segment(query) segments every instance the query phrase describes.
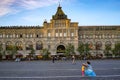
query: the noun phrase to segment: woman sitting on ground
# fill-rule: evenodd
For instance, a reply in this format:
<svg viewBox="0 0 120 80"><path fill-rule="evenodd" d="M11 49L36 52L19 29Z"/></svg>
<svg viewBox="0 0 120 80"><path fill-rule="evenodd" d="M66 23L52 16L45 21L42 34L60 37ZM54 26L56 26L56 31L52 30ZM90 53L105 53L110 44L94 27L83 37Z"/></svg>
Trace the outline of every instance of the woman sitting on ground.
<svg viewBox="0 0 120 80"><path fill-rule="evenodd" d="M96 76L95 72L93 70L90 62L88 60L87 63L85 63L81 64L85 66L85 76L89 76L93 77Z"/></svg>

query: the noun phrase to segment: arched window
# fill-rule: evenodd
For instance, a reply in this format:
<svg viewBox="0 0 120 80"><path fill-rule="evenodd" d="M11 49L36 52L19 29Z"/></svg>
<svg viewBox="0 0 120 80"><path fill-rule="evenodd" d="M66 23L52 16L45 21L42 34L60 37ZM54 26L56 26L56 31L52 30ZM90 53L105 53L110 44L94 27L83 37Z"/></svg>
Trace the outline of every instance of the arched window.
<svg viewBox="0 0 120 80"><path fill-rule="evenodd" d="M20 34L20 38L24 37L22 36L24 35Z"/></svg>
<svg viewBox="0 0 120 80"><path fill-rule="evenodd" d="M4 37L2 36L4 35L0 34L0 38Z"/></svg>
<svg viewBox="0 0 120 80"><path fill-rule="evenodd" d="M0 45L2 45L2 42L0 40Z"/></svg>
<svg viewBox="0 0 120 80"><path fill-rule="evenodd" d="M23 45L21 41L17 41L19 42L16 42L16 49L19 50L23 50Z"/></svg>
<svg viewBox="0 0 120 80"><path fill-rule="evenodd" d="M62 29L60 29L59 32L59 36L62 37Z"/></svg>
<svg viewBox="0 0 120 80"><path fill-rule="evenodd" d="M26 50L31 50L33 48L33 44L32 41L28 41L26 44Z"/></svg>
<svg viewBox="0 0 120 80"><path fill-rule="evenodd" d="M109 41L108 40L105 44L105 46L111 46L111 42Z"/></svg>
<svg viewBox="0 0 120 80"><path fill-rule="evenodd" d="M89 47L91 50L94 49L93 43L89 41L90 42L87 42Z"/></svg>
<svg viewBox="0 0 120 80"><path fill-rule="evenodd" d="M70 36L73 37L74 37L74 30L72 28L70 31Z"/></svg>
<svg viewBox="0 0 120 80"><path fill-rule="evenodd" d="M51 31L49 29L48 32L47 36L50 37L51 37Z"/></svg>
<svg viewBox="0 0 120 80"><path fill-rule="evenodd" d="M66 37L67 35L66 30L63 30L63 34L64 32L63 36Z"/></svg>
<svg viewBox="0 0 120 80"><path fill-rule="evenodd" d="M112 46L110 45L112 45L110 41L107 41L105 44L105 49L109 50L109 48L110 50Z"/></svg>
<svg viewBox="0 0 120 80"><path fill-rule="evenodd" d="M11 41L7 41L9 42L6 42L6 50L12 50L13 46Z"/></svg>
<svg viewBox="0 0 120 80"><path fill-rule="evenodd" d="M58 37L58 30L55 30L55 37Z"/></svg>
<svg viewBox="0 0 120 80"><path fill-rule="evenodd" d="M43 49L43 45L41 41L37 41L36 44L36 50L42 50Z"/></svg>
<svg viewBox="0 0 120 80"><path fill-rule="evenodd" d="M101 50L102 46L102 42L98 41L97 43L96 41L96 50Z"/></svg>
<svg viewBox="0 0 120 80"><path fill-rule="evenodd" d="M0 52L3 48L2 47L2 42L0 40Z"/></svg>

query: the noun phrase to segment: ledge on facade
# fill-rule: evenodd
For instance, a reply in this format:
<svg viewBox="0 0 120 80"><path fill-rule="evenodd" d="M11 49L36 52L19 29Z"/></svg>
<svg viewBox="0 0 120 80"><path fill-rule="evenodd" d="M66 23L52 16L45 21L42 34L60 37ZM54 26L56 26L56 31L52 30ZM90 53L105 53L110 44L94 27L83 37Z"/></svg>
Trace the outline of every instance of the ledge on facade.
<svg viewBox="0 0 120 80"><path fill-rule="evenodd" d="M91 25L89 26L79 26L79 30L119 30L120 26L120 25L92 25L94 26Z"/></svg>
<svg viewBox="0 0 120 80"><path fill-rule="evenodd" d="M81 27L120 27L120 25L80 25L82 26L78 26Z"/></svg>
<svg viewBox="0 0 120 80"><path fill-rule="evenodd" d="M39 26L0 26L0 29L25 29L38 28L43 28L43 26L41 26L37 25Z"/></svg>

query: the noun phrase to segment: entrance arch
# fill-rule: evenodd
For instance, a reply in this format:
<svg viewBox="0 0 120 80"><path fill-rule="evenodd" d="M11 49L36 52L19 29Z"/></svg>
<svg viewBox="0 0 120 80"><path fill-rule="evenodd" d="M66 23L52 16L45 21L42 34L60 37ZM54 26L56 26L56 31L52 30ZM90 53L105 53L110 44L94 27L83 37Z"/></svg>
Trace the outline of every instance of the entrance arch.
<svg viewBox="0 0 120 80"><path fill-rule="evenodd" d="M56 53L59 55L63 55L65 52L65 46L63 45L58 45L57 48Z"/></svg>

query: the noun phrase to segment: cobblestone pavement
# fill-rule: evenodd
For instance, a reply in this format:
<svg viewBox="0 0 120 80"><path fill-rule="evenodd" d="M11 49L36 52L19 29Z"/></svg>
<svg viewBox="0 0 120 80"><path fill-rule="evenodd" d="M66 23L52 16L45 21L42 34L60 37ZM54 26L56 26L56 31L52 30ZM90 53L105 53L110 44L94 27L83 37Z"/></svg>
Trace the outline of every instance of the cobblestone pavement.
<svg viewBox="0 0 120 80"><path fill-rule="evenodd" d="M0 80L120 80L120 60L90 60L94 70L96 72L97 76L95 77L82 77L81 74L81 65L83 62L87 62L84 60L78 60L77 59L76 64L72 64L72 61L68 60L70 61L55 61L55 63L52 63L52 61L23 61L19 62L9 61L1 61L0 64Z"/></svg>

